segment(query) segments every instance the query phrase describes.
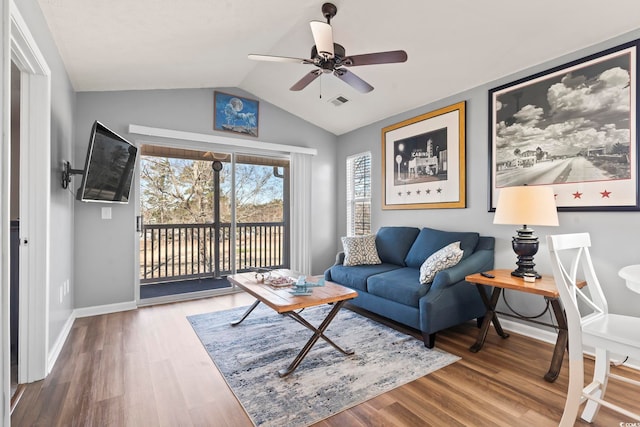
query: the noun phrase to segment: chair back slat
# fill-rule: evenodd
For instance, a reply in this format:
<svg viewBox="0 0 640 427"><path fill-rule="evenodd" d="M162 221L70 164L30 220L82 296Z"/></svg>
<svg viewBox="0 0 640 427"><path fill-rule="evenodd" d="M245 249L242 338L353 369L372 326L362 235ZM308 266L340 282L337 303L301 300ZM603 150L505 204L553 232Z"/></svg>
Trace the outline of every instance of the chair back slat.
<svg viewBox="0 0 640 427"><path fill-rule="evenodd" d="M572 315L576 316L573 320L581 323L596 316L608 313L608 306L594 269L589 249L591 244L589 233L574 233L576 234L553 235L547 237L551 259L552 269L561 300L567 313L567 319L570 324ZM579 289L576 285L580 279L579 273L587 283L588 295L583 289ZM589 309L583 316L580 311L580 307ZM570 265L569 271L565 266ZM566 261L568 257L570 262Z"/></svg>

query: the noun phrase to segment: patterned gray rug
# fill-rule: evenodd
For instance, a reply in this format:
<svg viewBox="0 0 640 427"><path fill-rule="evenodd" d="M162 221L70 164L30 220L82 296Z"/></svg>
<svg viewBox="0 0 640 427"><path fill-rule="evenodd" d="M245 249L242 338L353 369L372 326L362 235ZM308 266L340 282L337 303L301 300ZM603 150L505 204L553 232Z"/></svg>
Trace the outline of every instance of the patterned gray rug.
<svg viewBox="0 0 640 427"><path fill-rule="evenodd" d="M327 329L326 335L341 347L355 350L355 355L345 356L320 339L296 370L286 378L279 378L277 371L289 365L312 333L292 319L278 314L261 303L242 324L232 328L229 323L240 318L246 307L192 316L188 319L210 356L256 426L304 426L312 424L459 360L457 356L436 349L428 350L422 341L399 332L349 310L342 309ZM305 310L301 315L317 327L331 307L322 306Z"/></svg>

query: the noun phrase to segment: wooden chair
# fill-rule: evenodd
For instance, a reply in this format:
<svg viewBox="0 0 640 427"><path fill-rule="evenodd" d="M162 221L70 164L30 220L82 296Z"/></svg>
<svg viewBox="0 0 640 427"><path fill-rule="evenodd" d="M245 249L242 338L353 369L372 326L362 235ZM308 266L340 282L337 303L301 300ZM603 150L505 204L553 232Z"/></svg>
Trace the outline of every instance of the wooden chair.
<svg viewBox="0 0 640 427"><path fill-rule="evenodd" d="M554 235L547 237L554 277L567 318L569 342L569 383L566 402L560 426L573 426L581 404L587 402L581 418L588 422L593 422L601 405L605 406L634 420L640 421L640 415L604 400L607 383L609 378L620 380L640 387L640 382L610 373L610 354L640 360L640 317L609 314L607 303L594 270L589 251L591 245L589 233L575 233L577 234ZM595 348L595 368L592 382L585 386L584 379L583 346ZM581 290L574 286L578 278L586 280L587 286ZM588 313L582 316L581 310Z"/></svg>

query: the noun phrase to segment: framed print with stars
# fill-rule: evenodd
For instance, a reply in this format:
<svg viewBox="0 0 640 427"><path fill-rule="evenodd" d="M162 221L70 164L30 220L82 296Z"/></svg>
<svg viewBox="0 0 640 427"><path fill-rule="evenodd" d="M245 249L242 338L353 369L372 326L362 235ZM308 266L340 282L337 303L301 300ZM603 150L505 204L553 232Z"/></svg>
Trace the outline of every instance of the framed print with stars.
<svg viewBox="0 0 640 427"><path fill-rule="evenodd" d="M465 155L465 101L400 122L382 129L382 145L383 209L421 209L444 208L466 208Z"/></svg>
<svg viewBox="0 0 640 427"><path fill-rule="evenodd" d="M640 210L638 180L638 148L637 131L638 89L637 80L639 39L508 84L489 91L489 143L490 175L489 211L494 211L501 189L509 186L532 185L552 186L559 211L591 211Z"/></svg>

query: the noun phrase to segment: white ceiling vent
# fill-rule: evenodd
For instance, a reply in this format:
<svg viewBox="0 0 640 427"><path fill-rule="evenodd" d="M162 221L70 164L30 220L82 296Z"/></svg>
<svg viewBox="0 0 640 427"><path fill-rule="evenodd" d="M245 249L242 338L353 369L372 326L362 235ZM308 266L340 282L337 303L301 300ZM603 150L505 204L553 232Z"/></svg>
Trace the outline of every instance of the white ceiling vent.
<svg viewBox="0 0 640 427"><path fill-rule="evenodd" d="M339 95L334 98L328 101L330 102L335 106L340 106L350 101L342 95Z"/></svg>

